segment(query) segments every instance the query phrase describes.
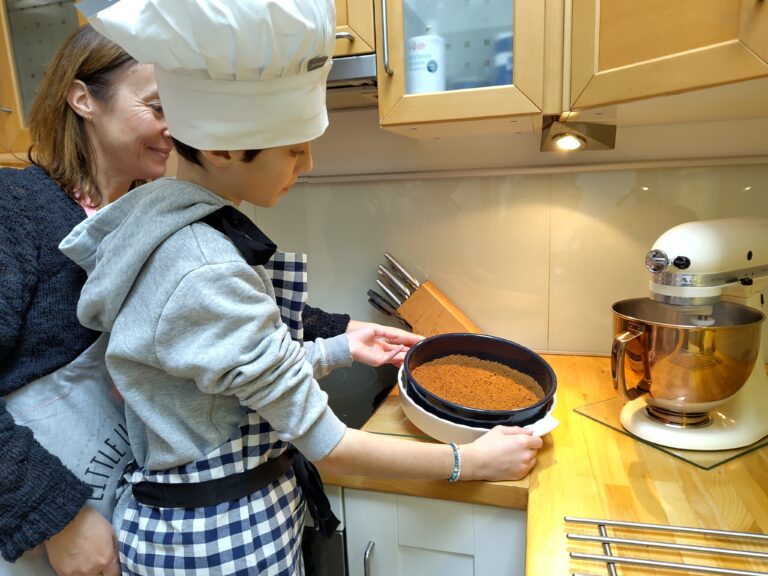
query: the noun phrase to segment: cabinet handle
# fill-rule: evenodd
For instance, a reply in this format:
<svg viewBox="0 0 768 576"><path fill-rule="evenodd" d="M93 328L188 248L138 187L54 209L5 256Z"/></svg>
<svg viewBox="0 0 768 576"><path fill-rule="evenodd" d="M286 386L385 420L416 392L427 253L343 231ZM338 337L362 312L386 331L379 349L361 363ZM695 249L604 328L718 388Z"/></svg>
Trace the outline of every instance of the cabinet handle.
<svg viewBox="0 0 768 576"><path fill-rule="evenodd" d="M352 33L346 32L336 32L335 35L335 39L344 39L348 40L352 43L355 39L355 37Z"/></svg>
<svg viewBox="0 0 768 576"><path fill-rule="evenodd" d="M9 113L9 114L13 112L13 110L9 108L5 107L0 107L0 112Z"/></svg>
<svg viewBox="0 0 768 576"><path fill-rule="evenodd" d="M373 549L375 545L374 541L369 541L364 553L363 562L364 576L370 576L370 557Z"/></svg>
<svg viewBox="0 0 768 576"><path fill-rule="evenodd" d="M386 72L391 77L394 73L389 63L388 42L388 27L387 23L388 19L387 12L387 0L381 0L382 12L383 54L383 65Z"/></svg>

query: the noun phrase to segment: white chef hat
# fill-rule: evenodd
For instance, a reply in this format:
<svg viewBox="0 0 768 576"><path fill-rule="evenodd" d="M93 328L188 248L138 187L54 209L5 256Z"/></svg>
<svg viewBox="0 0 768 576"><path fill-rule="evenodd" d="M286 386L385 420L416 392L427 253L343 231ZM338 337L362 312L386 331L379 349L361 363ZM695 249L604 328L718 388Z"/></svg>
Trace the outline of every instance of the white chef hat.
<svg viewBox="0 0 768 576"><path fill-rule="evenodd" d="M335 37L335 8L333 0L86 0L78 5L95 29L121 46L139 62L154 64L159 91L171 135L185 144L204 150L230 150L259 149L301 143L315 139L323 133L328 124L325 102L326 81L330 69Z"/></svg>

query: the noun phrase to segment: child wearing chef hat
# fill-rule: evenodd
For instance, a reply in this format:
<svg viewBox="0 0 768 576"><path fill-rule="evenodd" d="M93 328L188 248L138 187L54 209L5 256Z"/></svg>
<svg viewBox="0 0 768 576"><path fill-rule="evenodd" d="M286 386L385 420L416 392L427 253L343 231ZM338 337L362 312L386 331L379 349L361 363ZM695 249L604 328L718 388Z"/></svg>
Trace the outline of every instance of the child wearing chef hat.
<svg viewBox="0 0 768 576"><path fill-rule="evenodd" d="M81 224L61 243L61 250L89 272L77 313L84 326L111 333L106 364L125 401L128 432L136 459L114 517L124 574L302 574L301 535L306 505L323 533L329 535L336 525L311 460L331 472L397 478L476 480L518 479L528 473L543 442L518 428L498 427L472 443L461 446L412 442L347 429L331 410L316 379L355 360L371 364L402 363L406 350L421 338L396 328L372 325L336 337L303 343L300 313L307 289L303 258L276 252L276 246L236 208L243 200L268 208L289 190L300 172L312 169L310 142L326 129L325 89L334 43L334 0L118 0L105 7L88 0L80 4L94 27L140 61L154 64L161 101L180 156L176 179L164 178L136 189Z"/></svg>

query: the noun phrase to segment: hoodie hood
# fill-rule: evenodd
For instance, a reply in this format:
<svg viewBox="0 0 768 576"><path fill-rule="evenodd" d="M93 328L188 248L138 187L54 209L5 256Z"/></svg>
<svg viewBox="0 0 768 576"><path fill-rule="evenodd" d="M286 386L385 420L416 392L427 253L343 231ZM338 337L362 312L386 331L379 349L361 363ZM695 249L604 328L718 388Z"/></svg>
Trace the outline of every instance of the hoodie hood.
<svg viewBox="0 0 768 576"><path fill-rule="evenodd" d="M176 232L226 205L234 205L228 201L197 185L168 178L163 178L133 190L80 223L59 245L60 250L87 272L88 278L82 290L78 306L78 318L84 326L102 332L110 332L117 316L143 267L156 248Z"/></svg>

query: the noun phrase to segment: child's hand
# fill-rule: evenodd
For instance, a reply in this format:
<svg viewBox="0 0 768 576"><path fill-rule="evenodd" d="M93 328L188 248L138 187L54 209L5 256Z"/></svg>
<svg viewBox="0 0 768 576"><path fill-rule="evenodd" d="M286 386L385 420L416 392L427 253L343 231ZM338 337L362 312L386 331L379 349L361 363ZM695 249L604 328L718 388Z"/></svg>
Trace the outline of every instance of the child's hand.
<svg viewBox="0 0 768 576"><path fill-rule="evenodd" d="M531 431L519 427L497 426L470 444L461 445L460 449L462 458L461 473L460 479L471 480L517 480L526 476L535 465L537 452L543 445L542 438L533 436Z"/></svg>
<svg viewBox="0 0 768 576"><path fill-rule="evenodd" d="M401 329L370 323L360 323L364 326L347 332L351 353L354 360L374 367L389 363L399 367L403 363L405 355L412 345L424 338Z"/></svg>

